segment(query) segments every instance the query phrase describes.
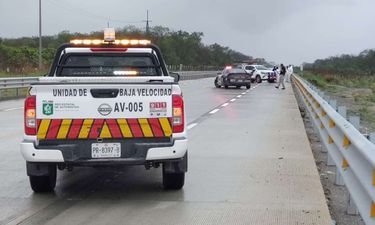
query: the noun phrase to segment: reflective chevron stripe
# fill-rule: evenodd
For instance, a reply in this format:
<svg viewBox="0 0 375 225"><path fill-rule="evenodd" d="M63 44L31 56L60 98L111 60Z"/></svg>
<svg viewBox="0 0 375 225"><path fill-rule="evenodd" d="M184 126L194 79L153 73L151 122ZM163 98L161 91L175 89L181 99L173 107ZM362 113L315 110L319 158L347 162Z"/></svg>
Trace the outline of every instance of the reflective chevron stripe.
<svg viewBox="0 0 375 225"><path fill-rule="evenodd" d="M50 119L37 120L38 128L37 137L39 140L70 139L82 139L113 138L140 138L163 137L170 137L172 134L172 128L170 118L145 118L143 119Z"/></svg>

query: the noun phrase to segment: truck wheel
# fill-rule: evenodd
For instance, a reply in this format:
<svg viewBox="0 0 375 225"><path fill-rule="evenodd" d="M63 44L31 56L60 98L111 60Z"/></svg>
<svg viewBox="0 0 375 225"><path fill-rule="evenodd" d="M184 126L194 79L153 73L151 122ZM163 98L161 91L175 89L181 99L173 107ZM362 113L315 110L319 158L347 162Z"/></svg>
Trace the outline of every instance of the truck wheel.
<svg viewBox="0 0 375 225"><path fill-rule="evenodd" d="M258 75L256 77L256 83L261 83L262 81L261 77Z"/></svg>
<svg viewBox="0 0 375 225"><path fill-rule="evenodd" d="M33 191L37 193L44 192L49 192L53 191L56 185L56 165L50 165L49 168L48 176L36 176L30 175L29 178L31 187Z"/></svg>
<svg viewBox="0 0 375 225"><path fill-rule="evenodd" d="M228 85L224 85L224 88L227 89L228 89Z"/></svg>
<svg viewBox="0 0 375 225"><path fill-rule="evenodd" d="M186 152L185 156L180 161L174 162L167 162L163 163L162 176L163 174L163 185L164 189L169 190L177 190L181 189L184 185L185 177L185 173L187 172L188 168L188 153Z"/></svg>
<svg viewBox="0 0 375 225"><path fill-rule="evenodd" d="M184 186L185 174L184 172L180 173L165 173L163 170L163 185L164 189L169 190L178 190L182 188Z"/></svg>
<svg viewBox="0 0 375 225"><path fill-rule="evenodd" d="M220 88L221 86L218 84L217 77L214 82L214 84L216 88Z"/></svg>
<svg viewBox="0 0 375 225"><path fill-rule="evenodd" d="M251 85L250 87L250 83L249 85L246 85L246 89L250 89Z"/></svg>

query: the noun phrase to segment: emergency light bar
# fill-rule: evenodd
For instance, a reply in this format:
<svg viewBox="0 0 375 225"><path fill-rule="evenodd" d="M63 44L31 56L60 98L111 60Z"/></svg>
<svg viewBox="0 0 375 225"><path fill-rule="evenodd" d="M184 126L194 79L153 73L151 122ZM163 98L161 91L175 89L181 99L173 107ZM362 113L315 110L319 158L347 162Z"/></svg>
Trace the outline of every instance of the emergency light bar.
<svg viewBox="0 0 375 225"><path fill-rule="evenodd" d="M128 39L117 40L111 41L110 42L108 41L98 39L73 39L75 40L71 40L70 43L76 45L99 45L108 44L129 46L134 45L132 46L139 45L146 45L151 44L151 41L149 40Z"/></svg>
<svg viewBox="0 0 375 225"><path fill-rule="evenodd" d="M147 45L152 44L150 40L130 39L115 40L115 29L113 28L105 28L104 31L104 40L96 39L75 39L70 41L71 44L78 45L102 45L106 44L123 45L127 46L132 45Z"/></svg>

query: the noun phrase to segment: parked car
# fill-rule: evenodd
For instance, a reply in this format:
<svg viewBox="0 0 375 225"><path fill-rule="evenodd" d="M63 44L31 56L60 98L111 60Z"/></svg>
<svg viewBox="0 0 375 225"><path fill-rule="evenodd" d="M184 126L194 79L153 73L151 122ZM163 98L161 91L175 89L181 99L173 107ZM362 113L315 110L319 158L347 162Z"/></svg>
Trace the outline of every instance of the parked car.
<svg viewBox="0 0 375 225"><path fill-rule="evenodd" d="M266 80L271 83L276 81L277 77L273 70L265 67L266 66L260 65L249 65L243 64L245 65L241 65L241 68L245 70L247 73L251 74L251 78L252 82L256 81L254 82L260 83L264 80Z"/></svg>
<svg viewBox="0 0 375 225"><path fill-rule="evenodd" d="M222 72L219 72L214 81L215 87L219 88L223 86L227 89L229 86L233 86L237 88L241 88L239 87L244 86L248 89L250 89L251 85L251 74L248 74L245 70L237 68L226 67Z"/></svg>

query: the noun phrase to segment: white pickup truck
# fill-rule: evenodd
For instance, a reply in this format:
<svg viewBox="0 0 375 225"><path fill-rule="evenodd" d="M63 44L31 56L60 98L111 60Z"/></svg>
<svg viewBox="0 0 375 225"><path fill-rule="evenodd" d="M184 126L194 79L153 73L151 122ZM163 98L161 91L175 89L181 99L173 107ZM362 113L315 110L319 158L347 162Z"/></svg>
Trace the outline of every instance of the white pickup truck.
<svg viewBox="0 0 375 225"><path fill-rule="evenodd" d="M178 84L179 74L169 74L159 48L146 40L74 40L70 43L62 45L58 50L48 75L32 85L29 96L25 100L24 126L25 132L20 151L26 161L31 188L36 192L44 192L53 191L56 185L57 168L61 170L84 166L98 166L121 167L128 165L144 165L146 169L162 166L163 183L164 189L181 189L184 184L185 174L187 170L187 138L184 102L181 90Z"/></svg>

